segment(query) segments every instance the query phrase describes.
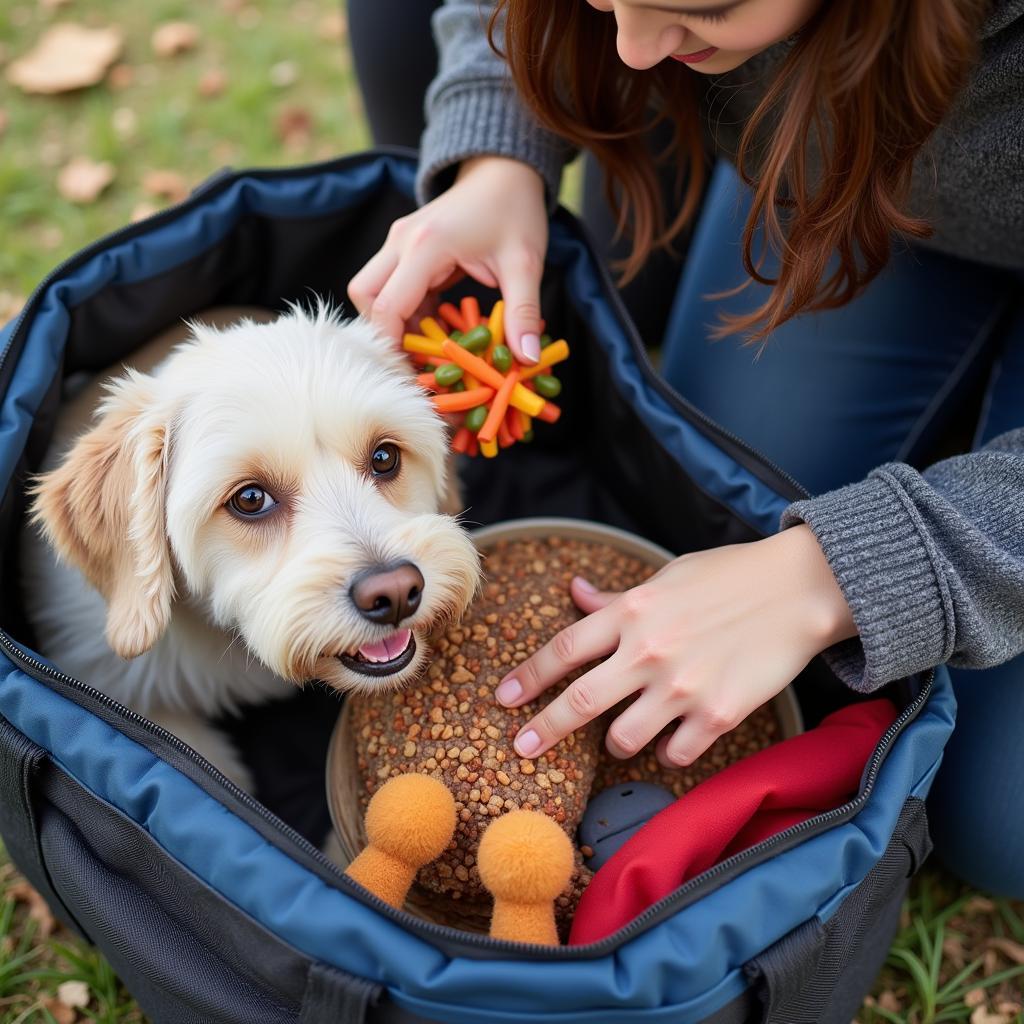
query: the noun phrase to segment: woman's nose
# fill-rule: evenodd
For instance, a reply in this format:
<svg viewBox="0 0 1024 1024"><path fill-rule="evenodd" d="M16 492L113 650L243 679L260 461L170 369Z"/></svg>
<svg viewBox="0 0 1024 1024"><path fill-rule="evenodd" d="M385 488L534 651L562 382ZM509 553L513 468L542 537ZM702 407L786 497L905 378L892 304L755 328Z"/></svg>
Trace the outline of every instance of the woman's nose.
<svg viewBox="0 0 1024 1024"><path fill-rule="evenodd" d="M658 12L629 9L624 5L616 4L615 13L617 28L617 48L620 59L628 66L636 70L646 70L656 65L673 53L681 51L687 34L685 27L666 20L666 15Z"/></svg>

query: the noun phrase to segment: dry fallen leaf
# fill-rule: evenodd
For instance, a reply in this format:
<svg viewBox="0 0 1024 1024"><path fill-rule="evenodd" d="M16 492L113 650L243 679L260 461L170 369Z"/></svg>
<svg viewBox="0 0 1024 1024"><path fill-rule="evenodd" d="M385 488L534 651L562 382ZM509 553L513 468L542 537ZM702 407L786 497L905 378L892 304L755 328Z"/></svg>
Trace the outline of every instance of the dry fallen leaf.
<svg viewBox="0 0 1024 1024"><path fill-rule="evenodd" d="M153 203L144 201L137 204L133 209L130 216L130 221L134 223L147 218L158 212L159 207Z"/></svg>
<svg viewBox="0 0 1024 1024"><path fill-rule="evenodd" d="M183 176L174 170L158 170L147 171L142 180L142 188L148 195L167 199L173 203L179 203L189 195L189 188Z"/></svg>
<svg viewBox="0 0 1024 1024"><path fill-rule="evenodd" d="M47 996L41 998L39 1005L49 1013L56 1022L56 1024L74 1024L77 1015L73 1008L63 1003L58 999Z"/></svg>
<svg viewBox="0 0 1024 1024"><path fill-rule="evenodd" d="M182 21L170 21L162 24L155 29L151 38L152 49L158 57L169 58L194 48L199 41L199 30L195 25Z"/></svg>
<svg viewBox="0 0 1024 1024"><path fill-rule="evenodd" d="M75 157L60 170L57 180L58 190L62 197L72 202L86 204L94 202L115 177L115 168L110 162L96 162L86 157Z"/></svg>
<svg viewBox="0 0 1024 1024"><path fill-rule="evenodd" d="M16 293L4 290L0 290L0 324L3 324L17 316L24 306L26 301L25 297Z"/></svg>
<svg viewBox="0 0 1024 1024"><path fill-rule="evenodd" d="M964 967L967 961L963 940L960 936L954 935L947 935L942 942L943 956L957 969Z"/></svg>
<svg viewBox="0 0 1024 1024"><path fill-rule="evenodd" d="M978 1006L972 1013L970 1019L971 1024L1012 1024L1011 1019L1003 1014L990 1012L985 1006Z"/></svg>
<svg viewBox="0 0 1024 1024"><path fill-rule="evenodd" d="M996 1008L999 1012L1014 1018L1022 1012L1022 1007L1021 1003L1013 1001L1008 1001L1004 1000L997 1003Z"/></svg>
<svg viewBox="0 0 1024 1024"><path fill-rule="evenodd" d="M348 31L347 17L343 11L337 10L326 14L319 23L318 34L322 39L333 42L340 42L346 38Z"/></svg>
<svg viewBox="0 0 1024 1024"><path fill-rule="evenodd" d="M57 927L57 923L43 897L25 880L19 880L11 885L7 890L7 895L12 898L27 905L29 918L38 924L38 938L45 938L52 934Z"/></svg>
<svg viewBox="0 0 1024 1024"><path fill-rule="evenodd" d="M59 23L48 29L29 53L11 63L6 70L7 81L28 93L51 94L75 90L96 84L102 80L109 67L118 58L123 46L123 33L116 27L95 29L72 23Z"/></svg>
<svg viewBox="0 0 1024 1024"><path fill-rule="evenodd" d="M211 68L204 72L199 80L198 91L201 97L209 99L217 97L225 91L228 81L226 73L220 68Z"/></svg>
<svg viewBox="0 0 1024 1024"><path fill-rule="evenodd" d="M1015 964L1024 965L1024 945L1005 938L990 938L987 942L987 946L1000 952Z"/></svg>
<svg viewBox="0 0 1024 1024"><path fill-rule="evenodd" d="M968 991L964 996L963 1000L966 1006L970 1008L976 1007L984 1004L986 997L984 989L980 988L975 988Z"/></svg>
<svg viewBox="0 0 1024 1024"><path fill-rule="evenodd" d="M998 956L995 950L988 948L983 955L983 965L982 963L983 976L987 978L992 976L996 972L999 967L999 961Z"/></svg>
<svg viewBox="0 0 1024 1024"><path fill-rule="evenodd" d="M311 114L306 108L299 106L289 106L280 111L275 120L275 133L286 149L291 152L296 152L306 147L311 139L313 122Z"/></svg>
<svg viewBox="0 0 1024 1024"><path fill-rule="evenodd" d="M112 67L108 76L108 84L112 89L119 90L123 90L133 84L135 77L135 73L133 67L124 63L118 63Z"/></svg>
<svg viewBox="0 0 1024 1024"><path fill-rule="evenodd" d="M299 76L299 68L295 61L285 60L275 64L270 68L269 77L272 84L279 88L285 88L295 84Z"/></svg>
<svg viewBox="0 0 1024 1024"><path fill-rule="evenodd" d="M88 984L83 981L72 980L63 983L57 987L57 999L68 1007L77 1008L82 1008L87 1006L90 1000L90 992Z"/></svg>
<svg viewBox="0 0 1024 1024"><path fill-rule="evenodd" d="M884 1010L894 1013L900 1013L903 1009L903 1003L892 990L884 990L879 995L877 999L878 1005Z"/></svg>
<svg viewBox="0 0 1024 1024"><path fill-rule="evenodd" d="M970 914L977 913L992 913L995 909L995 903L990 899L981 895L975 895L967 901L964 907L964 913Z"/></svg>

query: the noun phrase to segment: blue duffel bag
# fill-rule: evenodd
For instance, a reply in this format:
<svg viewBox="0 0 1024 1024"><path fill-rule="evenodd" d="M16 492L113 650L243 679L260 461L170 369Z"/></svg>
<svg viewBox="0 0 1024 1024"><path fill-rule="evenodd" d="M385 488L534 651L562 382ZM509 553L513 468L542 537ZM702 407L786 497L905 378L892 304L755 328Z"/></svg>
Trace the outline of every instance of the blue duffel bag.
<svg viewBox="0 0 1024 1024"><path fill-rule="evenodd" d="M345 877L317 849L328 829L323 761L341 698L314 688L229 724L257 780L258 799L241 792L181 741L35 654L19 598L17 536L25 511L24 485L45 452L64 377L109 366L170 325L214 305L279 307L317 293L343 301L345 284L382 242L390 223L413 209L414 160L406 152L380 151L307 167L221 174L179 205L101 240L64 262L37 288L20 316L0 333L0 454L3 596L0 645L0 831L14 861L69 928L98 946L153 1021L237 1024L264 1022L449 1022L459 1024L603 1024L798 1022L849 1024L887 953L909 879L930 851L924 802L953 724L954 698L944 669L887 686L901 712L867 764L856 800L786 830L704 872L599 944L553 949L500 942L433 924L383 905ZM475 520L484 522L530 515L569 515L625 527L679 553L769 535L787 503L804 493L797 483L689 405L656 375L610 281L571 214L560 210L553 219L541 305L553 330L572 341L559 422L493 460L468 460L464 481ZM856 698L816 660L794 684L808 725Z"/></svg>

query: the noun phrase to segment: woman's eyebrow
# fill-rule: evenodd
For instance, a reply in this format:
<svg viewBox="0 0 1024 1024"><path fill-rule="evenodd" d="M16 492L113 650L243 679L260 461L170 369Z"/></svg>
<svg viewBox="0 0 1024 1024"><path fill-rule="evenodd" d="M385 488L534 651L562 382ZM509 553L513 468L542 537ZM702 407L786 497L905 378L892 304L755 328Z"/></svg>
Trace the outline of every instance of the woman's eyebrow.
<svg viewBox="0 0 1024 1024"><path fill-rule="evenodd" d="M728 2L700 7L673 6L637 3L630 5L638 9L653 10L666 13L691 15L718 14L726 12L741 5L746 0L728 0Z"/></svg>

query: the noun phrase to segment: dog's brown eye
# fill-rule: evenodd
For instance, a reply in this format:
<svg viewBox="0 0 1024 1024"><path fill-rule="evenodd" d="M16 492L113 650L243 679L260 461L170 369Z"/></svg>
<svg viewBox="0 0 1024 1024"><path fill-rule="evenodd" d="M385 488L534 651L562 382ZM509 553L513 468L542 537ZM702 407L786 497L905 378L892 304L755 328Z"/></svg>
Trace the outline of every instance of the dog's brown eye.
<svg viewBox="0 0 1024 1024"><path fill-rule="evenodd" d="M374 475L380 477L387 477L392 476L397 472L400 462L400 450L394 443L386 442L377 446L374 450L371 457L371 468Z"/></svg>
<svg viewBox="0 0 1024 1024"><path fill-rule="evenodd" d="M276 500L262 488L256 485L246 485L234 493L228 503L232 510L242 516L249 517L257 516L267 512L278 504Z"/></svg>

